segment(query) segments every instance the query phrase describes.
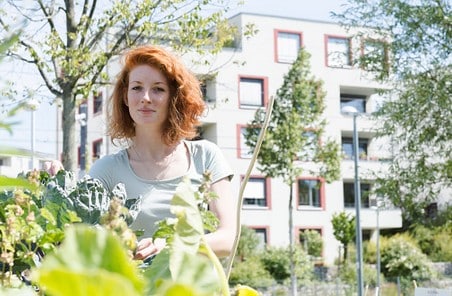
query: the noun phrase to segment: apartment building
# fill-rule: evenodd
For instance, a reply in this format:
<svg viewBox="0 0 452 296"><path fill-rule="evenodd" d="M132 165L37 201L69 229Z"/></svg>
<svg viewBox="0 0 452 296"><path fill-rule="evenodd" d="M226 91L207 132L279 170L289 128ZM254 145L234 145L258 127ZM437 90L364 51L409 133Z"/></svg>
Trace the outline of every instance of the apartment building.
<svg viewBox="0 0 452 296"><path fill-rule="evenodd" d="M364 239L375 239L376 229L401 228L401 211L386 204L376 210L375 201L380 199L368 194L376 174L383 174L391 155L390 143L376 138L371 128L377 124L365 115L377 109L381 100L375 91L381 87L364 70L354 66L353 60L371 46L375 47L375 40L357 40L337 24L333 23L244 13L230 17L230 22L239 28L240 33L230 48L225 48L221 54L212 59L209 66L193 64L191 68L203 78L203 89L209 108L203 121L201 136L218 144L236 173L232 181L237 197L242 179L250 165L250 150L244 143L243 131L254 115L257 108L265 107L271 97L282 84L284 78L302 45L311 54L311 72L316 78L324 81L324 89L327 93L325 115L328 123L325 129L325 136L334 139L342 146L344 156L341 166L341 179L328 184L316 175L300 175L294 187L294 229L289 230L288 221L289 187L277 178L268 178L254 167L245 191L241 219L243 224L253 228L259 235L263 244L274 246L286 246L289 242L289 231L294 231L294 237L301 243L299 234L306 230L314 230L320 233L324 242L322 256L325 264L332 264L341 252L340 243L334 238L331 220L333 215L343 211L355 215L353 145L352 147L353 124L352 118L341 111L344 106L354 106L360 114L357 118L357 128L359 136L359 176L361 184L361 225ZM86 144L92 160L116 150L105 135L105 107L103 103L109 95L109 90L105 88L86 101L87 127ZM253 24L256 34L249 39L243 33L248 24ZM187 64L193 60L187 56ZM212 69L218 69L213 76ZM300 162L301 166L309 164Z"/></svg>

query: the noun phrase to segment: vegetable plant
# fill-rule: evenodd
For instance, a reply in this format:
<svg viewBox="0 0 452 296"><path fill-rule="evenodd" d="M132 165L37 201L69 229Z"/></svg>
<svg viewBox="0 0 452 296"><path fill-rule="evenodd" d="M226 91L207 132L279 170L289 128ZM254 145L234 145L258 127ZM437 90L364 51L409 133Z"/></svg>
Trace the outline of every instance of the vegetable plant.
<svg viewBox="0 0 452 296"><path fill-rule="evenodd" d="M127 227L133 220L135 204L129 204L124 188L120 183L112 192L107 191L98 181L91 179L77 180L73 173L63 170L53 177L44 172L33 171L15 180L13 186L6 186L0 194L1 278L1 291L13 293L19 291L24 295L166 295L231 295L228 280L219 260L204 240L204 232L215 230L219 220L205 206L215 195L209 191L209 177L206 173L204 183L195 192L188 180L184 180L178 187L172 201L171 207L174 217L160 221L154 238L161 237L166 239L167 245L153 260L151 266L133 258L138 234ZM258 295L254 289L241 285L232 292L238 295Z"/></svg>

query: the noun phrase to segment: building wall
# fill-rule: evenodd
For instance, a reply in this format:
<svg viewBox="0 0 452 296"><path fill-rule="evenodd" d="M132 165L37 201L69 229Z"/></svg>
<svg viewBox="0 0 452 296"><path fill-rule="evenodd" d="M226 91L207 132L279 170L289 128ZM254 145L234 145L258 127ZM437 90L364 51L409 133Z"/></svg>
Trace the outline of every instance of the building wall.
<svg viewBox="0 0 452 296"><path fill-rule="evenodd" d="M2 175L13 178L17 177L20 173L24 173L29 171L33 168L34 169L42 169L45 162L54 159L53 155L36 152L33 161L33 165L31 162L31 151L26 149L15 149L11 148L12 152L0 152L0 175Z"/></svg>
<svg viewBox="0 0 452 296"><path fill-rule="evenodd" d="M243 76L264 78L267 84L267 99L276 93L290 67L289 63L279 63L275 61L275 31L299 32L302 37L302 44L311 55L311 72L318 79L323 80L326 93L325 119L329 122L325 129L325 136L340 142L343 136L352 137L353 127L352 118L341 114L340 93L363 95L367 97L366 105L367 113L375 111L381 98L376 95L376 88L383 87L372 81L364 71L353 67L333 68L326 65L325 35L347 37L351 35L336 24L249 14L239 14L230 20L239 26L243 26L248 23L253 23L258 30L257 35L250 39L243 38L235 49L225 49L218 61L219 65L228 60L235 61L221 67L211 88L215 90L214 102L205 121L216 126L216 137L203 136L217 142L235 170L236 175L232 182L238 196L240 185L240 180L247 170L250 160L239 158L237 151L240 145L238 127L246 125L253 118L255 109L239 108L239 77ZM354 182L354 167L352 159L342 161L341 168L341 179L324 186L325 208L305 207L294 207L294 233L300 229L315 229L321 232L324 242L323 256L326 264L332 264L338 255L340 244L334 237L331 219L333 215L344 210L354 215L354 208L344 208L343 181ZM244 207L242 213L242 224L267 230L267 245L284 246L289 243L288 214L289 188L280 179L270 179L269 203L267 207ZM386 167L385 163L377 160L391 158L388 143L384 141L368 140L368 154L360 162L360 178L370 183L376 172L384 173ZM380 228L394 228L401 227L401 213L399 209L379 210ZM362 208L361 217L362 228L372 234L376 228L377 220L376 210L369 208ZM359 137L373 138L372 127L376 124L364 115L358 118ZM255 176L264 176L255 167L251 173ZM359 51L358 44L352 44L352 50L356 55Z"/></svg>

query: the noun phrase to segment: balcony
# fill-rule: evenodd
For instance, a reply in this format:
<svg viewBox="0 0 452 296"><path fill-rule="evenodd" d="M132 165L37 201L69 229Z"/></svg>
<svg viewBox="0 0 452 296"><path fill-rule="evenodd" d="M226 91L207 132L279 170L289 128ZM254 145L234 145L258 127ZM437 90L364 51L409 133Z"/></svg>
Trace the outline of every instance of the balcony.
<svg viewBox="0 0 452 296"><path fill-rule="evenodd" d="M379 228L383 229L402 228L402 216L401 209L395 208L391 208L387 209L381 208L379 211ZM377 210L370 208L362 208L360 218L361 216L361 226L363 230L370 229L377 229ZM355 214L355 208L346 208L344 212L349 213L354 216Z"/></svg>

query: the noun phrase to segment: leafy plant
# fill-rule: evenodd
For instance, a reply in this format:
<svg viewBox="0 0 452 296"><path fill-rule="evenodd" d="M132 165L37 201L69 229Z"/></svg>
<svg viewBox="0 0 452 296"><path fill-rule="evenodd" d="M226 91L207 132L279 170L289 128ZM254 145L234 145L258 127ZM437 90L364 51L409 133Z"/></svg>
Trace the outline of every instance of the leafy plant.
<svg viewBox="0 0 452 296"><path fill-rule="evenodd" d="M383 237L381 244L381 263L382 271L387 278L392 277L400 277L409 280L419 280L431 278L434 275L430 267L428 257L422 253L412 238L405 234L405 235L398 234L389 238Z"/></svg>
<svg viewBox="0 0 452 296"><path fill-rule="evenodd" d="M44 172L34 171L21 178L26 177L32 182L24 190L16 189L3 192L0 200L3 206L1 214L2 262L2 292L6 288L16 289L13 274L23 279L21 272L31 269L33 283L46 294L58 295L131 295L230 295L228 282L220 262L204 240L205 228L214 229L218 221L210 214L200 214L206 209L203 205L215 196L208 190L208 177L197 193L193 191L188 181L181 182L173 199L171 207L175 217L166 219L157 235L163 235L167 240L167 247L155 257L152 265L148 266L139 261L133 259L133 252L136 246L136 235L128 227L131 218L125 206L126 197L122 187L118 185L110 194L97 181L88 179L76 180L71 172L61 171L53 178ZM235 292L247 295L257 295L253 288L240 286ZM42 249L41 257L36 258Z"/></svg>
<svg viewBox="0 0 452 296"><path fill-rule="evenodd" d="M109 231L104 228L94 228L85 224L70 226L65 233L65 238L63 243L56 252L45 257L40 267L33 270L32 279L50 295L143 295L145 283L140 273L126 251L121 241Z"/></svg>
<svg viewBox="0 0 452 296"><path fill-rule="evenodd" d="M346 262L348 257L348 249L349 243L353 241L356 235L355 226L355 217L348 214L344 212L339 212L341 213L333 214L331 222L333 226L333 234L338 241L341 242L344 248L343 261Z"/></svg>
<svg viewBox="0 0 452 296"><path fill-rule="evenodd" d="M253 257L259 254L260 252L258 248L260 240L256 232L252 229L242 224L241 229L241 234L236 253L236 260L243 261L248 258Z"/></svg>
<svg viewBox="0 0 452 296"><path fill-rule="evenodd" d="M261 255L254 256L246 257L245 261L236 262L230 276L229 282L231 286L245 285L257 288L264 288L272 286L275 282L271 275L265 268L261 260Z"/></svg>
<svg viewBox="0 0 452 296"><path fill-rule="evenodd" d="M300 234L301 239L304 243L302 246L309 256L320 257L321 255L322 250L323 246L323 241L321 236L319 232L314 230L306 230L301 233Z"/></svg>
<svg viewBox="0 0 452 296"><path fill-rule="evenodd" d="M286 282L290 278L291 274L290 269L290 248L275 247L271 247L261 254L261 260L265 268L277 282L281 284ZM295 274L297 278L302 281L306 281L312 279L313 264L304 250L298 245L294 248L295 270Z"/></svg>

